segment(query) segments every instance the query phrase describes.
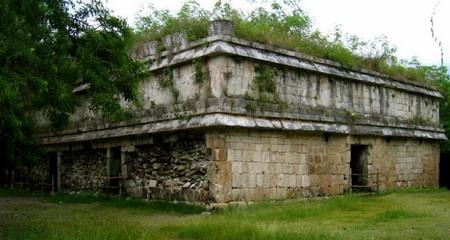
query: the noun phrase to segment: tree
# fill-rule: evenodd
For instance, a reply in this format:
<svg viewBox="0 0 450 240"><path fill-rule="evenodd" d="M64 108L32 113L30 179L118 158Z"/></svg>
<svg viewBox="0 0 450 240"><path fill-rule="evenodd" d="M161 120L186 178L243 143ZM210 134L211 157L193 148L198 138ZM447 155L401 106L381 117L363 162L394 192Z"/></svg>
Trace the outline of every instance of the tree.
<svg viewBox="0 0 450 240"><path fill-rule="evenodd" d="M58 128L66 123L70 114L81 104L81 98L72 90L82 84L90 87L85 96L91 103L91 108L111 119L120 119L124 113L119 104L119 98L136 102L138 81L146 76L144 65L130 57L128 53L132 45L132 31L123 20L111 15L98 0L92 0L88 2L68 0L29 0L25 1L7 0L0 0L0 145L0 165L12 167L37 158L36 142L33 138L34 123L30 116L37 111L43 112L53 122L53 127Z"/></svg>

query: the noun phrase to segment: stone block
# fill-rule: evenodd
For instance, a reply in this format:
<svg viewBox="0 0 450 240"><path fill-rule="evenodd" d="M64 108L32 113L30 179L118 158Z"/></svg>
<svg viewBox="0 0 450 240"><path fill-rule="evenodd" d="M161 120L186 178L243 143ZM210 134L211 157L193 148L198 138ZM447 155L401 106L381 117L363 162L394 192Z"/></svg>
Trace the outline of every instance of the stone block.
<svg viewBox="0 0 450 240"><path fill-rule="evenodd" d="M241 174L235 173L233 173L232 176L232 188L241 188L242 186L242 182L243 178Z"/></svg>
<svg viewBox="0 0 450 240"><path fill-rule="evenodd" d="M302 175L301 185L302 183L301 187L308 187L312 186L310 184L310 176L308 175Z"/></svg>
<svg viewBox="0 0 450 240"><path fill-rule="evenodd" d="M216 149L212 149L213 162L214 161L225 161L227 160L226 151L224 149L218 148L214 148Z"/></svg>
<svg viewBox="0 0 450 240"><path fill-rule="evenodd" d="M235 173L239 173L239 174L243 172L242 169L242 164L244 163L240 162L235 162L231 163L232 165L232 172Z"/></svg>
<svg viewBox="0 0 450 240"><path fill-rule="evenodd" d="M256 187L261 187L265 186L263 184L263 176L265 176L261 174L257 174L256 177Z"/></svg>
<svg viewBox="0 0 450 240"><path fill-rule="evenodd" d="M208 34L209 36L220 35L234 35L234 29L232 21L223 19L219 19L221 20L214 20L209 22L208 29Z"/></svg>
<svg viewBox="0 0 450 240"><path fill-rule="evenodd" d="M155 180L150 180L148 183L148 187L153 188L155 188L157 185L157 181Z"/></svg>
<svg viewBox="0 0 450 240"><path fill-rule="evenodd" d="M263 170L262 171L263 167L263 163L261 162L250 162L248 163L249 169L249 173L254 174L261 174Z"/></svg>

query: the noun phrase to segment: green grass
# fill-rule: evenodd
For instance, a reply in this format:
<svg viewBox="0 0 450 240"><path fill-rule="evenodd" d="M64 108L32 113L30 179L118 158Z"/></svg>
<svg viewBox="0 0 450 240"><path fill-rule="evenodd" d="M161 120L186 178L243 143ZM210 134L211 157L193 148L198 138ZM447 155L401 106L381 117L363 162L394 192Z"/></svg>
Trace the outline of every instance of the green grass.
<svg viewBox="0 0 450 240"><path fill-rule="evenodd" d="M424 190L410 190L370 195L352 195L338 196L326 199L305 200L303 199L280 202L268 201L243 207L237 207L214 211L209 215L199 214L204 211L201 207L178 203L160 202L148 202L140 200L109 197L87 193L76 195L48 195L0 190L0 239L187 239L238 239L356 239L450 239L450 191L435 189Z"/></svg>
<svg viewBox="0 0 450 240"><path fill-rule="evenodd" d="M145 214L166 213L182 215L187 214L198 214L206 210L204 207L197 205L182 203L177 203L165 201L146 201L141 199L129 198L100 194L93 192L82 192L74 194L48 194L36 192L30 192L22 190L14 190L0 189L0 197L22 197L24 198L37 197L49 203L62 205L69 204L92 204L97 205L102 208L108 208L125 209L134 213Z"/></svg>

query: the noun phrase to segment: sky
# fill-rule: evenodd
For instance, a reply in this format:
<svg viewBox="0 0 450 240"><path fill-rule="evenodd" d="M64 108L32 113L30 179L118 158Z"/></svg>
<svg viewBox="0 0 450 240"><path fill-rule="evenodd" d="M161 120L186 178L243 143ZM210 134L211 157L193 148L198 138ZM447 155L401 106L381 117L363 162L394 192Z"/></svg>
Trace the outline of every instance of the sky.
<svg viewBox="0 0 450 240"><path fill-rule="evenodd" d="M356 35L363 39L371 39L383 35L387 36L388 40L397 48L397 55L402 59L410 59L415 56L423 65L440 65L440 51L438 45L431 36L431 27L430 20L435 6L439 2L434 15L435 31L437 38L442 42L444 53L444 64L450 68L450 16L450 0L330 0L301 0L300 5L313 22L313 26L317 28L324 33L329 33L338 25L343 32ZM177 13L184 0L102 0L113 13L126 19L133 25L140 11L145 10L149 3L159 9L166 9ZM251 10L253 6L246 0L231 0L229 1L236 9ZM216 0L196 0L203 7L211 10Z"/></svg>

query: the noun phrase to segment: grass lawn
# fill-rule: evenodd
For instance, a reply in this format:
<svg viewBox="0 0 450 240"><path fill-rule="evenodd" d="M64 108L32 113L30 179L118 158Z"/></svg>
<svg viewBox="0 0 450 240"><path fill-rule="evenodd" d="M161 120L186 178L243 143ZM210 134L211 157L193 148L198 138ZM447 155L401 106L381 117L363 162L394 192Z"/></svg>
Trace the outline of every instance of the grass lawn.
<svg viewBox="0 0 450 240"><path fill-rule="evenodd" d="M92 196L87 194L77 195L38 195L0 190L0 239L172 239L282 239L419 239L450 239L450 190L409 190L368 196L358 195L339 196L327 199L303 200L296 200L281 202L265 202L243 207L237 207L201 215L205 210L200 207L163 202L149 202Z"/></svg>

